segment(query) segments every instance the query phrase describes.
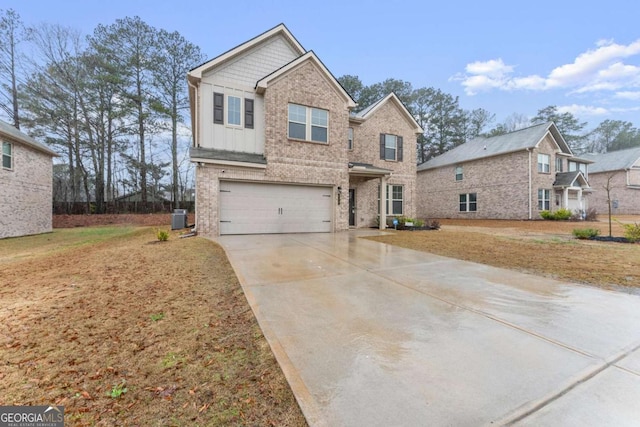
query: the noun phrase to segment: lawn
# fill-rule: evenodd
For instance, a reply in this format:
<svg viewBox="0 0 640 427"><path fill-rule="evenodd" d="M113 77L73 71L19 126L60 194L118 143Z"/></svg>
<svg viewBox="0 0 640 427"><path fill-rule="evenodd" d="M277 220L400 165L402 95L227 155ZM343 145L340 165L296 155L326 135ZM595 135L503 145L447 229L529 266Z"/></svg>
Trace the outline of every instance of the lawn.
<svg viewBox="0 0 640 427"><path fill-rule="evenodd" d="M157 242L154 228L133 226L108 226L84 228L60 229L45 235L0 240L0 264L4 268L0 288L0 405L64 405L66 426L110 425L178 426L183 425L306 425L304 418L254 318L235 275L222 249L213 242L199 238L180 239L175 231L167 242Z"/></svg>
<svg viewBox="0 0 640 427"><path fill-rule="evenodd" d="M603 220L596 222L538 221L470 220L441 220L442 228L438 231L403 231L393 232L389 235L369 238L376 241L459 259L585 284L637 293L640 292L640 243L608 243L573 239L572 232L573 228L597 228L602 235L608 235L608 221ZM613 223L613 236L622 236L624 232L620 223ZM625 222L630 223L638 218L624 218Z"/></svg>

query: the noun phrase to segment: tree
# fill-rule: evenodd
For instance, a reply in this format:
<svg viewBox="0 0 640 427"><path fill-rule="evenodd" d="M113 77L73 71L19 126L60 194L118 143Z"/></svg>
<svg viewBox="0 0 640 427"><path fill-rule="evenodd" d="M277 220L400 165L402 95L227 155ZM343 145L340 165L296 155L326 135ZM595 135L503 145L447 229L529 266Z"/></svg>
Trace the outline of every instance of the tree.
<svg viewBox="0 0 640 427"><path fill-rule="evenodd" d="M430 88L419 89L414 94L414 107L418 121L424 129L424 140L421 144L421 151L419 155L419 160L427 160L443 153L465 142L466 138L465 113L459 106L459 99L438 89Z"/></svg>
<svg viewBox="0 0 640 427"><path fill-rule="evenodd" d="M362 90L365 88L358 76L352 75L344 75L336 79L351 96L354 100L354 101L358 102L361 97ZM363 108L367 106L359 106Z"/></svg>
<svg viewBox="0 0 640 427"><path fill-rule="evenodd" d="M155 110L163 117L169 120L169 128L171 132L172 183L171 190L174 207L179 209L179 172L178 149L178 126L180 121L185 120L181 112L189 108L189 101L185 77L189 69L194 65L202 62L203 56L199 48L186 40L177 32L170 33L161 29L158 34L158 49L155 55L156 66L152 69L153 80L157 93L157 101L154 105Z"/></svg>
<svg viewBox="0 0 640 427"><path fill-rule="evenodd" d="M586 126L588 122L581 122L572 114L568 112L563 113L559 113L556 106L552 105L539 110L536 116L531 119L531 124L538 124L550 122L554 122L556 126L567 143L575 152L579 152L584 151L583 143L585 139L585 135L581 133Z"/></svg>
<svg viewBox="0 0 640 427"><path fill-rule="evenodd" d="M507 117L504 122L498 124L492 129L483 136L491 137L497 136L516 131L525 128L530 125L530 120L526 115L517 113L513 113Z"/></svg>
<svg viewBox="0 0 640 427"><path fill-rule="evenodd" d="M495 120L495 115L482 108L464 112L465 138L467 140L473 139L483 134L486 127Z"/></svg>
<svg viewBox="0 0 640 427"><path fill-rule="evenodd" d="M17 12L12 9L5 10L7 11L0 10L0 107L10 118L16 128L20 130L20 118L18 96L17 60L18 56L17 48L19 43L24 39L25 35L24 26Z"/></svg>

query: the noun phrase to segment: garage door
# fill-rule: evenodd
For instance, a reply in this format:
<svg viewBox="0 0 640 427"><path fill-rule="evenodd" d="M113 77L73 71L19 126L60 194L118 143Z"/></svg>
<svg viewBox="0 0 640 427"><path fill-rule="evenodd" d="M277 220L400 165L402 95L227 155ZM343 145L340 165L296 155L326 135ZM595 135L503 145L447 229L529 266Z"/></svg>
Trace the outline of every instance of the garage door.
<svg viewBox="0 0 640 427"><path fill-rule="evenodd" d="M332 232L332 187L320 187L293 185L220 181L220 234L298 233L305 232Z"/></svg>

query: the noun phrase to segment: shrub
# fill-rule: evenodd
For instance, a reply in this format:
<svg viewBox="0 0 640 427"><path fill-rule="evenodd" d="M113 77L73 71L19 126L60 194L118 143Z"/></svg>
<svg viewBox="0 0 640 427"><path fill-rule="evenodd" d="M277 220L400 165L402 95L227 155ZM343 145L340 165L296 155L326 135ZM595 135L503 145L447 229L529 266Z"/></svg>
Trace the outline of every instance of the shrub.
<svg viewBox="0 0 640 427"><path fill-rule="evenodd" d="M554 212L553 215L555 220L568 220L572 215L572 211L568 209L562 208Z"/></svg>
<svg viewBox="0 0 640 427"><path fill-rule="evenodd" d="M169 237L169 232L165 230L158 229L156 232L156 236L159 241L167 241Z"/></svg>
<svg viewBox="0 0 640 427"><path fill-rule="evenodd" d="M585 217L584 219L587 221L595 221L597 218L597 212L595 208L590 208L586 210Z"/></svg>
<svg viewBox="0 0 640 427"><path fill-rule="evenodd" d="M435 230L439 230L440 229L440 225L439 221L435 220L432 220L429 225L429 227Z"/></svg>
<svg viewBox="0 0 640 427"><path fill-rule="evenodd" d="M624 235L627 240L633 243L634 242L640 241L640 224L636 223L632 224L623 224L624 230Z"/></svg>
<svg viewBox="0 0 640 427"><path fill-rule="evenodd" d="M554 219L553 215L550 211L546 210L544 210L540 212L540 216L544 219L546 220L550 220Z"/></svg>
<svg viewBox="0 0 640 427"><path fill-rule="evenodd" d="M417 227L423 227L424 225L424 221L419 219L415 219L414 222L414 226Z"/></svg>
<svg viewBox="0 0 640 427"><path fill-rule="evenodd" d="M572 232L575 237L579 239L589 239L595 237L599 235L599 230L590 228L586 228L588 229L574 229Z"/></svg>

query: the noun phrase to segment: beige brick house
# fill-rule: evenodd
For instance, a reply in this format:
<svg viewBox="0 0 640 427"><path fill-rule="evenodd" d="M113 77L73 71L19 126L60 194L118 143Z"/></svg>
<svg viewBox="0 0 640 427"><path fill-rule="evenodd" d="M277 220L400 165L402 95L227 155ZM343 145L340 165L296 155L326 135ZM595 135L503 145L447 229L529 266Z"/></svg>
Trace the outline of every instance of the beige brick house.
<svg viewBox="0 0 640 427"><path fill-rule="evenodd" d="M203 235L308 232L331 232L374 225L380 208L388 215L415 215L415 167L414 156L416 137L422 130L395 95L391 94L357 115L351 113L357 104L313 52L305 50L282 24L191 70L188 76L194 142L190 152L191 159L196 165L196 230ZM387 189L385 197L379 201L378 192L379 187ZM402 155L404 146L410 147L407 156Z"/></svg>
<svg viewBox="0 0 640 427"><path fill-rule="evenodd" d="M597 212L603 214L608 212L608 207L606 185L609 180L612 213L622 215L640 215L640 146L629 149L617 151L604 154L596 154L584 155L585 158L594 162L589 168L589 182L594 191L590 199L591 206L596 208Z"/></svg>
<svg viewBox="0 0 640 427"><path fill-rule="evenodd" d="M555 125L546 123L491 138L476 138L422 164L417 167L417 213L419 217L430 218L526 219L539 219L541 210L556 210L564 207L579 213L588 207L587 196L591 190L587 180L587 166L591 161L575 157Z"/></svg>
<svg viewBox="0 0 640 427"><path fill-rule="evenodd" d="M52 228L52 178L53 170L52 159L56 153L14 127L0 120L0 142L2 146L2 167L0 171L0 185L2 192L0 206L0 238L13 237L50 232Z"/></svg>

